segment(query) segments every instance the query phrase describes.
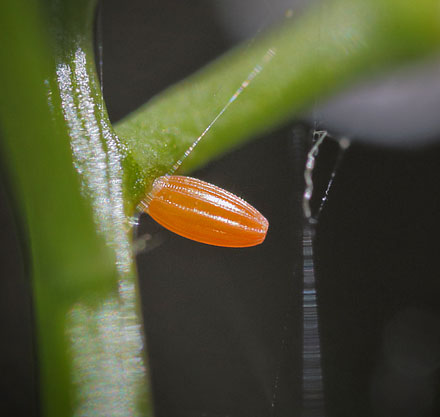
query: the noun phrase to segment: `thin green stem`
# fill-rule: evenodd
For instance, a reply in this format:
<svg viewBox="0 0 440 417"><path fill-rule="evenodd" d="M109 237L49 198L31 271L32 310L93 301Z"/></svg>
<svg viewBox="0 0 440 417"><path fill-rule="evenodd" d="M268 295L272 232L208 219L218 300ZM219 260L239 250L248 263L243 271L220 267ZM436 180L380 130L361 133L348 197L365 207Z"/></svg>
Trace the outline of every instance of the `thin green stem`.
<svg viewBox="0 0 440 417"><path fill-rule="evenodd" d="M200 166L245 141L299 116L316 101L360 79L380 71L388 70L439 51L440 41L440 16L438 0L422 0L418 2L407 0L337 0L322 3L301 18L287 22L279 28L257 39L250 45L242 45L192 76L161 94L117 124L116 130L131 152L134 163L130 160L128 184L134 204L141 198L154 178L167 172L194 141L218 115L253 69L263 67L250 84L220 117L182 166L182 171L188 171ZM268 50L274 56L267 61Z"/></svg>

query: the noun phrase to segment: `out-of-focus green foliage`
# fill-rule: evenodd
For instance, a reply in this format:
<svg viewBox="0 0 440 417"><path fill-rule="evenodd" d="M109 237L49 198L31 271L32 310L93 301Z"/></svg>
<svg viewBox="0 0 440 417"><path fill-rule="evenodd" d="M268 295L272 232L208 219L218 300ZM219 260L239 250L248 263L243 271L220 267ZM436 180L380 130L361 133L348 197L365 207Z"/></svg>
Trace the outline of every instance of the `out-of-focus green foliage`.
<svg viewBox="0 0 440 417"><path fill-rule="evenodd" d="M240 46L186 80L172 87L121 121L115 129L125 140L146 182L132 194L139 198L144 186L166 171L213 120L252 71L260 66L262 70L240 96L219 119L185 163L182 170L187 171L200 166L235 146L296 116L309 107L316 100L352 83L361 77L369 76L380 71L389 70L410 61L438 52L440 43L439 4L434 0L415 2L404 0L338 0L319 4L298 20L287 21L269 34L264 34L249 46ZM268 53L274 56L267 60Z"/></svg>
<svg viewBox="0 0 440 417"><path fill-rule="evenodd" d="M249 47L240 47L156 98L117 125L117 137L109 121L95 72L91 42L94 0L5 0L0 3L0 77L2 88L0 99L0 129L3 163L7 166L30 243L43 415L52 417L73 416L152 416L142 330L130 237L131 227L128 217L155 177L166 172L221 111L252 71L256 76L218 120L183 166L186 171L199 166L242 142L286 121L308 107L314 100L375 71L384 70L438 51L440 43L440 8L437 0L339 0L323 4L297 20L287 22L277 30L258 39Z"/></svg>

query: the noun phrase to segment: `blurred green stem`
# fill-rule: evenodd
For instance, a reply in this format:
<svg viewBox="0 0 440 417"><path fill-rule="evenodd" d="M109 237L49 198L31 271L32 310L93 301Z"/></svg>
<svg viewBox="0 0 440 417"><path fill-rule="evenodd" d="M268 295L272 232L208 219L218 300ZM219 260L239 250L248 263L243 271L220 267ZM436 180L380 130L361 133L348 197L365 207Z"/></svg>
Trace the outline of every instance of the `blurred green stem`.
<svg viewBox="0 0 440 417"><path fill-rule="evenodd" d="M228 102L253 69L263 68L250 84L221 116L182 166L182 171L189 171L204 164L241 143L300 115L316 101L364 77L422 58L439 51L440 43L440 3L436 0L336 0L319 3L305 15L253 40L249 45L242 45L158 96L128 116L116 125L116 130L131 151L135 162L130 170L141 169L140 174L130 176L128 185L135 204L155 177L163 175L214 119ZM143 183L132 182L136 178L144 178ZM269 51L274 56L269 60L265 59Z"/></svg>

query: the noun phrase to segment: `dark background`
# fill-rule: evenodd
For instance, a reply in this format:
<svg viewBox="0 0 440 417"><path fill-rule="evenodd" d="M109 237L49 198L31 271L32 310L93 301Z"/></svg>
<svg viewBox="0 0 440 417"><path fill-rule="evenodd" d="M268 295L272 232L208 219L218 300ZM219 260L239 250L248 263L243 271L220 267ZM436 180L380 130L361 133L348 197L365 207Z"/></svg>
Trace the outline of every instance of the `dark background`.
<svg viewBox="0 0 440 417"><path fill-rule="evenodd" d="M311 127L302 124L287 126L212 163L193 175L232 191L256 206L271 222L266 242L258 247L246 249L217 248L191 242L168 232L144 216L137 234L151 236L150 249L137 257L157 417L260 417L300 415L301 403L301 227L302 166ZM372 147L356 141L344 156L317 228L315 248L321 328L324 383L328 416L390 416L417 417L440 416L440 283L438 269L440 225L439 214L440 146L400 150ZM233 45L230 35L223 30L211 1L131 1L105 0L97 22L98 43L103 45L103 90L112 121L116 121L171 84L191 73ZM26 245L20 241L19 224L14 217L14 204L7 191L7 179L3 174L0 192L0 332L2 336L0 363L0 408L9 416L36 416L36 390L30 290L25 263ZM317 162L316 193L321 194L335 159L336 147L329 142L322 150Z"/></svg>

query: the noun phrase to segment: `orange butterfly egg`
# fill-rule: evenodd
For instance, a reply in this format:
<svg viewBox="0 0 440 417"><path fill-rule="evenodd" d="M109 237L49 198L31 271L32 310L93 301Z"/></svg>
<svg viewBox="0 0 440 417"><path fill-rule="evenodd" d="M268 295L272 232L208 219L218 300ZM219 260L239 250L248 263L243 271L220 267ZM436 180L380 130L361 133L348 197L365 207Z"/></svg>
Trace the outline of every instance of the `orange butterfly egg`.
<svg viewBox="0 0 440 417"><path fill-rule="evenodd" d="M258 245L264 241L268 228L268 222L264 216L248 203L231 193L209 183L193 178L182 176L161 176L154 181L151 193L143 203L144 209L150 216L160 224L171 231L182 236L199 242L217 246L232 247L246 247Z"/></svg>

